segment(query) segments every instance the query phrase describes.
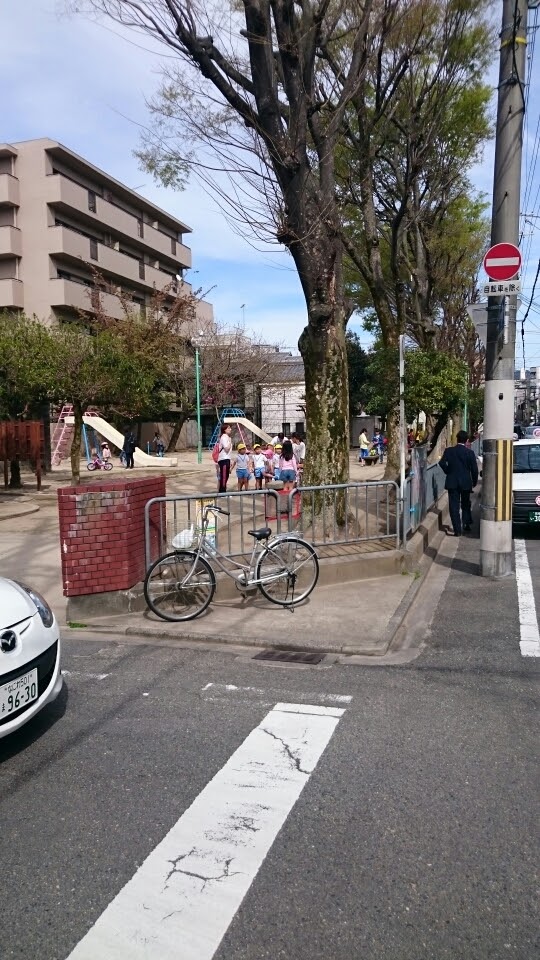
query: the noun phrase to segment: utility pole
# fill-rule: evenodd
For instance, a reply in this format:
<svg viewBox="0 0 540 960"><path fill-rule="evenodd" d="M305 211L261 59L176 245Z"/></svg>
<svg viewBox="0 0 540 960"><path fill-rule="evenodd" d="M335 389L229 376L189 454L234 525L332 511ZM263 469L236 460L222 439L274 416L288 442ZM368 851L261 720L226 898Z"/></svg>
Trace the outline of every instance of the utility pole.
<svg viewBox="0 0 540 960"><path fill-rule="evenodd" d="M505 297L490 297L488 309L483 447L483 470L480 536L480 568L482 576L500 578L512 574L512 477L515 351L517 297L512 295ZM491 246L503 242L518 244L519 238L520 193L525 87L526 39L528 0L503 0L494 177Z"/></svg>

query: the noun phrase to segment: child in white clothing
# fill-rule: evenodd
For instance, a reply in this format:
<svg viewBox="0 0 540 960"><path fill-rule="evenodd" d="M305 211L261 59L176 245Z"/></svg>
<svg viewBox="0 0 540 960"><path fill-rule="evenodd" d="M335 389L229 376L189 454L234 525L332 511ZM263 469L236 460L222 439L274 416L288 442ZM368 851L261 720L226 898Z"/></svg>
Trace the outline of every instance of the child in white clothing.
<svg viewBox="0 0 540 960"><path fill-rule="evenodd" d="M249 482L252 469L252 462L250 454L247 451L246 444L242 442L237 445L237 455L235 463L238 486L238 491L249 489Z"/></svg>
<svg viewBox="0 0 540 960"><path fill-rule="evenodd" d="M255 479L256 489L262 489L266 468L266 457L259 443L255 443L253 447L253 464Z"/></svg>

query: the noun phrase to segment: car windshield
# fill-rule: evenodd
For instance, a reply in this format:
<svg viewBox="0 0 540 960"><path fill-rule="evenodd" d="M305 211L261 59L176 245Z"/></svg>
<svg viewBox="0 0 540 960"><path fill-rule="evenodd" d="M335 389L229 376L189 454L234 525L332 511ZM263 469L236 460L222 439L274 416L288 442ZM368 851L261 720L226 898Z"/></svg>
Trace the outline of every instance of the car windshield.
<svg viewBox="0 0 540 960"><path fill-rule="evenodd" d="M536 444L514 445L514 454L513 471L518 473L529 472L540 472L540 443Z"/></svg>

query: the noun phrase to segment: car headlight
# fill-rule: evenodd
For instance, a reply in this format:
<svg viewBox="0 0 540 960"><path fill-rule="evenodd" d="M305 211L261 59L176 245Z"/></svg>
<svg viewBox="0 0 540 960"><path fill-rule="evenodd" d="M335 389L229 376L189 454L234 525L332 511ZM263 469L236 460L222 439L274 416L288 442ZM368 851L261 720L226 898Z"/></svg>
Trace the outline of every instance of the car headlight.
<svg viewBox="0 0 540 960"><path fill-rule="evenodd" d="M27 594L35 605L42 621L43 625L46 627L51 627L54 620L54 614L44 598L37 592L25 584L19 581L15 581Z"/></svg>

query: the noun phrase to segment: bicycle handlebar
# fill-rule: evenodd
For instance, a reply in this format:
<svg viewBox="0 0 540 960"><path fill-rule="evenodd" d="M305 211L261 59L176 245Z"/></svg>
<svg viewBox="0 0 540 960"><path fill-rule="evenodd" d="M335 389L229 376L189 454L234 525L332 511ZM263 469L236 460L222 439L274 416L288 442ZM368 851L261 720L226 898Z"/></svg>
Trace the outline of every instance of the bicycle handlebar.
<svg viewBox="0 0 540 960"><path fill-rule="evenodd" d="M209 505L205 507L205 514L210 511L215 511L213 512L219 513L230 516L230 512L214 504L213 505Z"/></svg>

